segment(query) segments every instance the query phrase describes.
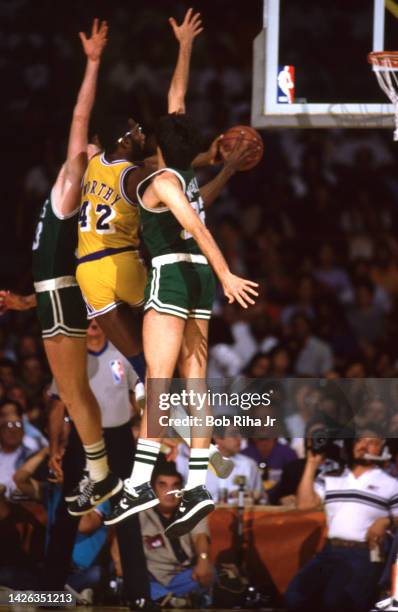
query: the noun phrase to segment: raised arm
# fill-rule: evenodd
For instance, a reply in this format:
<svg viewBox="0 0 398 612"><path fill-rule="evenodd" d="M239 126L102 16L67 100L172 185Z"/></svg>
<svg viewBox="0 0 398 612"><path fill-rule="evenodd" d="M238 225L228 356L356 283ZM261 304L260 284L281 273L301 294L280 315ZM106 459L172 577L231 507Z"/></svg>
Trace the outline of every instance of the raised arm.
<svg viewBox="0 0 398 612"><path fill-rule="evenodd" d="M63 216L70 214L79 205L80 185L87 163L88 130L90 118L95 98L97 80L101 56L107 41L107 24L103 21L99 26L99 21L95 18L92 28L91 37L87 38L85 34L81 32L79 34L87 60L86 68L82 84L79 91L77 100L73 113L68 142L67 158L57 178L54 189L57 212Z"/></svg>
<svg viewBox="0 0 398 612"><path fill-rule="evenodd" d="M193 10L191 7L187 12L181 25L177 24L174 18L169 18L169 22L179 43L179 50L177 62L168 93L168 113L185 113L185 97L188 85L190 61L191 57L193 41L203 30L200 13L193 14Z"/></svg>
<svg viewBox="0 0 398 612"><path fill-rule="evenodd" d="M101 56L107 42L107 35L108 27L106 22L103 20L99 26L99 19L95 19L92 26L91 38L87 38L83 32L79 33L84 52L87 58L86 68L82 84L79 91L77 101L74 108L72 121L69 136L67 156L67 171L72 170L73 162L79 155L86 154L88 142L88 131L90 118L95 99L96 88Z"/></svg>
<svg viewBox="0 0 398 612"><path fill-rule="evenodd" d="M147 197L151 198L168 206L168 207L185 230L191 234L210 263L219 279L229 303L237 301L243 308L247 308L249 304L255 304L250 294L255 296L259 294L253 289L259 285L257 283L240 278L232 274L221 252L210 233L197 214L190 205L180 186L178 179L171 173L166 172L156 176L146 193Z"/></svg>

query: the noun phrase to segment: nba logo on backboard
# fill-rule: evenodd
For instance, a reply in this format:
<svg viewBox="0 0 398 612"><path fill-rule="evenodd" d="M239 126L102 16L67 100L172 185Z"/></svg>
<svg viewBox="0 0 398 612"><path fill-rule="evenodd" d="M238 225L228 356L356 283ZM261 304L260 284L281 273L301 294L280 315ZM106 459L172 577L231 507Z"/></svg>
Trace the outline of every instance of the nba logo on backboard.
<svg viewBox="0 0 398 612"><path fill-rule="evenodd" d="M277 88L277 102L280 103L294 104L295 80L295 73L294 66L285 65L279 67L279 70L277 80L278 87Z"/></svg>
<svg viewBox="0 0 398 612"><path fill-rule="evenodd" d="M125 374L125 372L123 364L120 360L113 360L111 361L110 362L110 366L113 378L115 384L119 384L123 382Z"/></svg>

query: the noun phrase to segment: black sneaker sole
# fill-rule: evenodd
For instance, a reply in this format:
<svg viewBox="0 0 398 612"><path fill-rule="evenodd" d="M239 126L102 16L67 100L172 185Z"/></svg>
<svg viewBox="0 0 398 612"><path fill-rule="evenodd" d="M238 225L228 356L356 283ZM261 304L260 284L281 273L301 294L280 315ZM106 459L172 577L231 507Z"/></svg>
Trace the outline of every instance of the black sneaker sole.
<svg viewBox="0 0 398 612"><path fill-rule="evenodd" d="M110 491L103 496L93 505L90 508L83 511L71 511L68 507L68 513L73 516L81 516L89 513L96 507L105 501L119 492L123 487L123 481L119 480L118 484Z"/></svg>
<svg viewBox="0 0 398 612"><path fill-rule="evenodd" d="M191 531L201 520L215 509L214 501L207 499L199 503L180 519L177 520L165 530L165 535L170 538L175 538L180 537Z"/></svg>
<svg viewBox="0 0 398 612"><path fill-rule="evenodd" d="M144 503L140 506L136 506L132 508L126 509L127 510L115 518L111 518L104 520L104 525L108 526L116 524L124 520L132 515L148 509L155 506L155 505L159 504L159 499L157 498Z"/></svg>

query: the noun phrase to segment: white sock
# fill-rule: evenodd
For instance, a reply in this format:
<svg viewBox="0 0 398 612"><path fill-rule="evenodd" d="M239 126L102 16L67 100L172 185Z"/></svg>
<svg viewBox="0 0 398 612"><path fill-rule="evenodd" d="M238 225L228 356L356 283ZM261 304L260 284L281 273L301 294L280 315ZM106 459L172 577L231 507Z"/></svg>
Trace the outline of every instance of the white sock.
<svg viewBox="0 0 398 612"><path fill-rule="evenodd" d="M130 483L132 487L135 487L150 481L154 467L160 451L160 444L154 441L141 438L139 438L137 444L137 445L132 473L130 479Z"/></svg>
<svg viewBox="0 0 398 612"><path fill-rule="evenodd" d="M187 489L191 489L197 486L206 484L206 478L209 460L209 448L205 449L201 449L191 448L190 452L188 480L184 488Z"/></svg>
<svg viewBox="0 0 398 612"><path fill-rule="evenodd" d="M104 440L102 437L98 442L90 445L83 445L86 457L86 466L91 480L98 482L105 479L109 472L107 456Z"/></svg>

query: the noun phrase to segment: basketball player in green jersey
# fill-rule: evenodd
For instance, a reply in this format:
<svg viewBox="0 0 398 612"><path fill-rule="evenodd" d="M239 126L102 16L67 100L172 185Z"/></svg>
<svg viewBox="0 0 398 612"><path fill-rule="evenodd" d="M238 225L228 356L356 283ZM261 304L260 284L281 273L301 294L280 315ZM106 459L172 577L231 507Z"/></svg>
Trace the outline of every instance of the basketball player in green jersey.
<svg viewBox="0 0 398 612"><path fill-rule="evenodd" d="M33 275L38 313L46 355L53 375L57 383L61 397L77 429L85 449L90 478L93 483L91 495L97 505L121 489L121 481L109 472L102 431L99 406L89 386L86 368L87 351L86 346L87 321L85 307L75 276L76 261L75 254L77 243L77 221L80 203L81 183L87 164L88 155L96 153L96 147L88 148L88 135L89 121L95 98L96 86L102 53L107 41L107 24L94 19L90 39L80 32L81 41L87 60L86 70L73 113L68 142L67 158L60 171L50 194L41 211L33 244Z"/></svg>
<svg viewBox="0 0 398 612"><path fill-rule="evenodd" d="M200 190L191 167L193 161L201 149L200 133L194 124L185 114L185 91L182 87L180 93L169 98L169 114L160 120L157 132L159 170L143 180L137 187L137 197L140 208L142 237L152 259L152 264L145 292L145 312L143 328L144 353L147 364L147 379L157 379L165 391L177 365L181 377L190 381L204 381L206 375L208 326L215 292L214 270L230 303L236 301L245 308L254 303L252 296L257 296L257 283L234 276L205 225L204 202L213 188L210 183ZM152 416L153 422L159 419L157 407L148 399L139 437L131 478L126 481L123 496L105 523L112 525L137 512L157 505L158 500L150 484L151 474L160 449L160 440L152 435L148 423ZM189 531L214 508L214 503L205 486L206 471L208 467L211 429L204 427L192 430L189 475L184 489L178 518L169 525L165 532L170 537L178 537Z"/></svg>

